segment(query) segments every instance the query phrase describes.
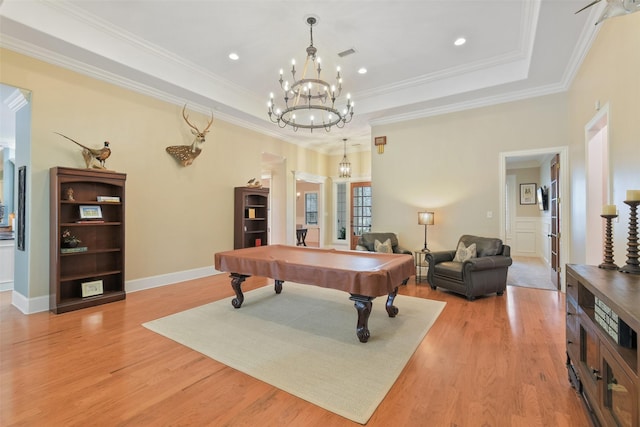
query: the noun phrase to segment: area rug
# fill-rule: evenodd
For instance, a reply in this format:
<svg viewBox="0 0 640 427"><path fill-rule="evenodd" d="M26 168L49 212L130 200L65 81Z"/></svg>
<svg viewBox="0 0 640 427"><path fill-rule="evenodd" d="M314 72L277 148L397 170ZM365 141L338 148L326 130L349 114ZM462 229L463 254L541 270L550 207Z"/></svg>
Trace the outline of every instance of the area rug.
<svg viewBox="0 0 640 427"><path fill-rule="evenodd" d="M409 359L445 306L444 302L397 295L394 305L400 309L397 317L389 318L385 309L386 297L375 298L369 322L371 337L367 343L360 343L356 335L357 312L347 293L319 287L285 282L281 294L275 294L272 285L245 293L244 305L239 309L233 308L228 298L145 323L145 327L238 370L330 411L361 424L366 423L398 377Z"/></svg>
<svg viewBox="0 0 640 427"><path fill-rule="evenodd" d="M508 270L508 275L507 284L511 286L515 286L557 291L551 280L550 268L540 258L534 257L516 257L512 257L513 263Z"/></svg>

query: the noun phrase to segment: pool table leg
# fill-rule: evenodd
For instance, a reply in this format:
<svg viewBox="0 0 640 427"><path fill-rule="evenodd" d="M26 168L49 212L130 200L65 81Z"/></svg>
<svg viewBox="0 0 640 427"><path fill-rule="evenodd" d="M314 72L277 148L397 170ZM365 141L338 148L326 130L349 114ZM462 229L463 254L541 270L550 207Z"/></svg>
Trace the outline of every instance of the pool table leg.
<svg viewBox="0 0 640 427"><path fill-rule="evenodd" d="M376 297L362 296L364 295L351 294L350 300L354 301L354 306L358 313L358 317L356 333L360 341L361 342L366 343L370 337L370 333L368 327L368 321L372 306L372 300Z"/></svg>
<svg viewBox="0 0 640 427"><path fill-rule="evenodd" d="M231 273L230 276L232 278L231 285L236 294L236 298L232 299L232 304L234 308L240 308L244 300L244 296L241 287L242 282L244 282L246 278L251 276L235 273Z"/></svg>
<svg viewBox="0 0 640 427"><path fill-rule="evenodd" d="M284 281L282 280L275 280L274 289L274 290L276 294L280 294L282 290L282 285Z"/></svg>
<svg viewBox="0 0 640 427"><path fill-rule="evenodd" d="M396 287L393 292L389 293L388 296L386 304L386 310L388 314L388 316L393 318L394 317L398 314L399 310L398 308L393 305L393 303L398 291L398 287Z"/></svg>

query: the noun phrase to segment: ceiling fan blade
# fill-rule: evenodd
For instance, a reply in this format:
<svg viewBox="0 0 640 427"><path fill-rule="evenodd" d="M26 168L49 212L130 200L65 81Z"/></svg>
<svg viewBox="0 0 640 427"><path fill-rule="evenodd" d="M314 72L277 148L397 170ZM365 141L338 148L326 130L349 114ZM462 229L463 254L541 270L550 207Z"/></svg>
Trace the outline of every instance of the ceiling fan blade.
<svg viewBox="0 0 640 427"><path fill-rule="evenodd" d="M590 3L576 12L574 13L576 14L592 6L601 1L602 0L594 0L594 1Z"/></svg>

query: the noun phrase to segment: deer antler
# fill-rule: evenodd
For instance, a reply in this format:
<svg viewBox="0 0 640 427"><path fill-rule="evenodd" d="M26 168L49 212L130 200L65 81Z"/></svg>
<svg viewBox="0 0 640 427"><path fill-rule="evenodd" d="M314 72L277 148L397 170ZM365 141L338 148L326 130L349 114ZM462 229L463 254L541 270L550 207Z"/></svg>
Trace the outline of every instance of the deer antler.
<svg viewBox="0 0 640 427"><path fill-rule="evenodd" d="M214 118L212 113L211 118L206 127L201 131L194 125L189 121L188 116L186 113L186 103L183 108L182 114L184 119L190 128L191 127L196 133L197 134L201 134L204 138L204 134L208 132L208 130L212 124Z"/></svg>

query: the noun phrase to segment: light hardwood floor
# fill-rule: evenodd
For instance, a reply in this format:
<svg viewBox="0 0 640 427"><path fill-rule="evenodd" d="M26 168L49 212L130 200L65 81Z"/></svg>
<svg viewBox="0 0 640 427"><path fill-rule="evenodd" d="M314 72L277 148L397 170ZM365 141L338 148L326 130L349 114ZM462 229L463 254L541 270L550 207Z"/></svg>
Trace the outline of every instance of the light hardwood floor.
<svg viewBox="0 0 640 427"><path fill-rule="evenodd" d="M10 292L0 293L0 426L343 426L358 425L217 362L142 327L141 323L233 295L227 274L210 277L130 294L125 301L60 315L41 313L25 316L10 304ZM412 277L407 286L401 288L396 303L402 316L402 294L445 301L447 305L367 425L378 426L589 426L589 419L576 393L569 385L565 368L564 297L561 293L509 286L503 297L491 296L471 302L443 291L434 291L424 284L415 284ZM250 278L242 288L247 290L265 285L266 279ZM384 310L383 299L376 299L373 310ZM368 369L363 359L361 369ZM345 293L345 304L351 304ZM354 308L354 340L356 315Z"/></svg>

